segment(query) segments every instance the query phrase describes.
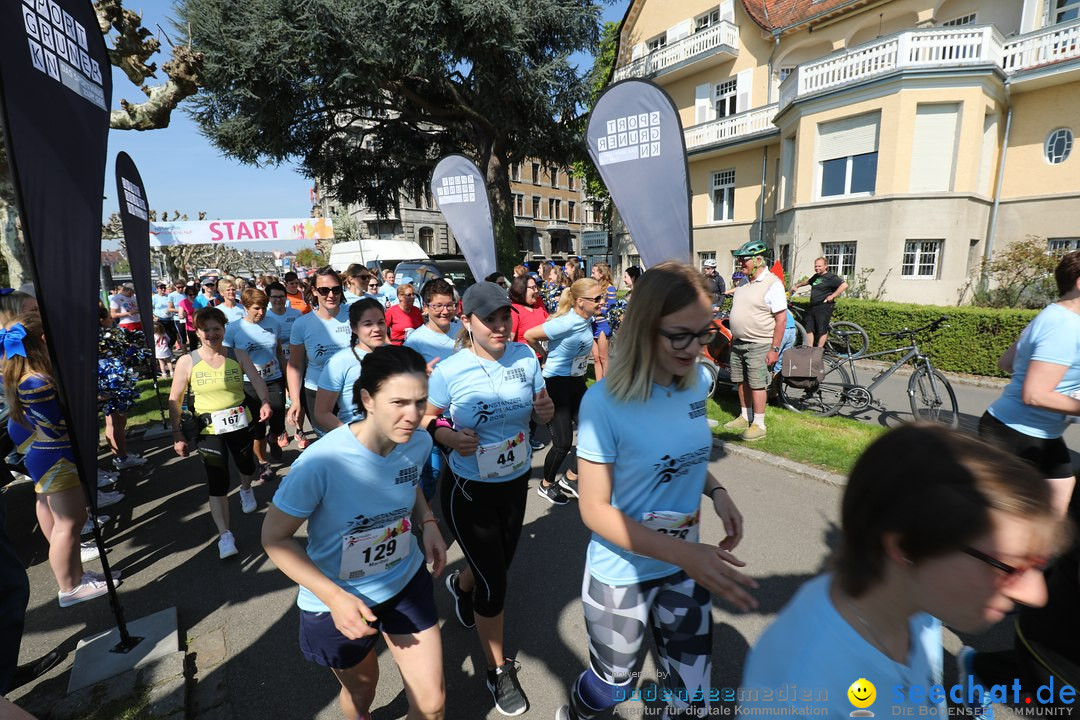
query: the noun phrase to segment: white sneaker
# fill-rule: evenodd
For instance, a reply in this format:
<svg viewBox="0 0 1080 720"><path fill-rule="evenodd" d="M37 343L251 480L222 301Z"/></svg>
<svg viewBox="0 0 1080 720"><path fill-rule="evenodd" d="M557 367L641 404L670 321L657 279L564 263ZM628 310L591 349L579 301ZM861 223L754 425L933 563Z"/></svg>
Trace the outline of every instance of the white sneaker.
<svg viewBox="0 0 1080 720"><path fill-rule="evenodd" d="M90 535L93 530L92 519L89 516L81 531L81 535ZM97 515L97 526L100 528L112 518L107 515Z"/></svg>
<svg viewBox="0 0 1080 720"><path fill-rule="evenodd" d="M136 467L143 465L147 462L146 459L134 453L130 453L124 458L114 458L112 461L113 466L118 470Z"/></svg>
<svg viewBox="0 0 1080 720"><path fill-rule="evenodd" d="M84 570L82 581L85 582L89 581L104 582L105 578L104 574L88 570ZM121 571L117 570L110 571L114 585L119 585L121 582Z"/></svg>
<svg viewBox="0 0 1080 720"><path fill-rule="evenodd" d="M239 492L242 510L246 514L248 514L256 511L257 507L257 503L254 491L251 489L244 490L242 487Z"/></svg>
<svg viewBox="0 0 1080 720"><path fill-rule="evenodd" d="M99 469L97 471L97 486L100 488L109 486L115 483L118 479L118 473Z"/></svg>
<svg viewBox="0 0 1080 720"><path fill-rule="evenodd" d="M93 541L80 543L80 556L83 563L89 562L99 558L100 554L96 545Z"/></svg>
<svg viewBox="0 0 1080 720"><path fill-rule="evenodd" d="M109 492L98 490L97 497L97 502L98 508L102 508L110 506L120 502L125 498L124 494L120 492Z"/></svg>
<svg viewBox="0 0 1080 720"><path fill-rule="evenodd" d="M84 581L78 586L67 592L58 592L58 599L60 607L68 607L106 594L108 590L104 581L97 581L84 578Z"/></svg>
<svg viewBox="0 0 1080 720"><path fill-rule="evenodd" d="M218 541L219 553L219 558L224 559L236 555L238 552L235 543L234 535L231 532L227 531L221 534Z"/></svg>

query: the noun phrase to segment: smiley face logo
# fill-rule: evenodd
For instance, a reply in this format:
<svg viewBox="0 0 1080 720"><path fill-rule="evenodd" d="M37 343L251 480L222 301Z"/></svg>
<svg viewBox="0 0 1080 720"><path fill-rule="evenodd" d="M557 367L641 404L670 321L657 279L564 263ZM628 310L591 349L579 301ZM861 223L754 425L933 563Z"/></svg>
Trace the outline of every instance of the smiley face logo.
<svg viewBox="0 0 1080 720"><path fill-rule="evenodd" d="M862 709L870 707L874 702L876 698L876 689L874 685L864 678L860 678L849 687L847 695L851 704L857 708Z"/></svg>

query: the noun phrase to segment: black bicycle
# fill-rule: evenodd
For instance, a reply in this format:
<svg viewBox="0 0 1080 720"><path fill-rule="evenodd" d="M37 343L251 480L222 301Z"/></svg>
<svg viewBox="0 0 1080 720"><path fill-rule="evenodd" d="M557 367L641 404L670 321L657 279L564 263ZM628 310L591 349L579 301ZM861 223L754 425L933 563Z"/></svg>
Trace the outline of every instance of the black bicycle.
<svg viewBox="0 0 1080 720"><path fill-rule="evenodd" d="M860 385L855 356L850 348L845 348L846 352L835 356L830 354L824 355L825 371L821 380L803 388L796 388L781 382L779 392L782 404L789 409L825 417L834 415L846 406L858 411L864 410L875 403L873 391L901 367L910 362L914 368L907 390L914 419L938 422L954 428L959 424L958 406L954 390L946 377L932 365L931 357L919 349L915 337L918 333L933 332L943 327L949 316L942 316L925 327L880 333L885 337L908 338L910 345L877 352L860 354L859 360L903 353L902 357L891 366L874 377L868 386ZM846 344L851 336L846 330L834 330L837 341Z"/></svg>

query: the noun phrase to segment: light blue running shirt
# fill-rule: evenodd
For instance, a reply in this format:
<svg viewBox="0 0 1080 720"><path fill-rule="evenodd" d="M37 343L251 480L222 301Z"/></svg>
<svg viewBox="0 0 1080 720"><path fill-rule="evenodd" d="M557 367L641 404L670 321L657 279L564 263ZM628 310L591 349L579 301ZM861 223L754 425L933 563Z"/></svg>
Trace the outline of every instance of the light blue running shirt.
<svg viewBox="0 0 1080 720"><path fill-rule="evenodd" d="M353 388L360 375L361 362L368 352L357 347L341 349L331 357L324 366L318 384L318 388L339 393L337 417L346 424L363 418L364 414L357 406L357 401L353 396Z"/></svg>
<svg viewBox="0 0 1080 720"><path fill-rule="evenodd" d="M238 304L231 308L230 308L223 303L216 307L226 316L227 321L231 324L243 319L246 315L246 311L242 305Z"/></svg>
<svg viewBox="0 0 1080 720"><path fill-rule="evenodd" d="M159 294L155 294L152 301L153 313L154 317L159 321L165 321L171 319L172 316L168 314L168 307L170 300L170 296L163 296Z"/></svg>
<svg viewBox="0 0 1080 720"><path fill-rule="evenodd" d="M610 397L604 379L593 385L585 394L580 407L577 452L579 457L592 462L613 465L611 504L633 520L674 535L686 530L685 539L696 539L712 439L706 419L706 403L709 386L704 369L700 369L697 385L682 391L653 384L650 399L643 403L621 403ZM678 566L630 552L593 533L587 552L588 568L592 575L605 584L623 586L667 576L680 570Z"/></svg>
<svg viewBox="0 0 1080 720"><path fill-rule="evenodd" d="M414 349L422 355L426 363L430 363L433 359L438 358L443 361L454 354L456 350L455 343L462 326L459 321L453 320L446 334L431 330L426 324L410 332L404 342L404 346Z"/></svg>
<svg viewBox="0 0 1080 720"><path fill-rule="evenodd" d="M348 312L346 308L340 307L335 317L325 321L314 311L299 318L294 322L290 336L290 344L303 345L306 351L306 366L303 383L305 388L316 390L325 363L340 349L349 347L352 332L348 320Z"/></svg>
<svg viewBox="0 0 1080 720"><path fill-rule="evenodd" d="M416 499L419 473L430 453L432 442L428 432L416 431L407 443L397 446L386 458L374 453L357 440L346 424L331 431L311 446L294 462L273 498L273 504L284 513L307 520L307 554L319 570L345 590L359 597L369 606L385 602L402 590L424 562L423 550L411 530L411 515ZM296 603L303 611L326 612L329 608L302 585Z"/></svg>
<svg viewBox="0 0 1080 720"><path fill-rule="evenodd" d="M530 467L532 450L529 438L529 423L534 395L545 387L539 364L533 351L527 345L511 342L498 362L482 359L469 349L463 350L437 364L429 382L429 402L442 409L457 428L472 429L478 434L478 452L464 458L455 451L450 452L450 467L460 478L485 482L506 482L521 476Z"/></svg>
<svg viewBox="0 0 1080 720"><path fill-rule="evenodd" d="M277 327L279 341L281 342L283 353L287 362L289 358L290 351L289 347L292 327L296 320L302 316L301 312L286 304L286 309L284 313L280 315L276 314L271 310L267 308L265 319L272 321Z"/></svg>
<svg viewBox="0 0 1080 720"><path fill-rule="evenodd" d="M235 322L230 322L226 327L223 346L243 349L249 356L265 381L281 379L283 371L277 360L276 351L278 344L277 324L264 318L260 323L254 324L245 319ZM250 382L249 378L245 373L244 378L245 382Z"/></svg>
<svg viewBox="0 0 1080 720"><path fill-rule="evenodd" d="M988 411L994 417L1014 430L1033 437L1047 439L1060 438L1068 426L1070 416L1055 411L1038 408L1025 404L1022 399L1022 390L1030 362L1035 360L1067 367L1066 373L1055 389L1061 394L1072 394L1080 391L1080 315L1054 303L1043 309L1021 334L1014 358L1012 379L1000 398L991 405Z"/></svg>
<svg viewBox="0 0 1080 720"><path fill-rule="evenodd" d="M572 311L565 315L544 322L542 326L545 335L549 338L548 353L543 370L543 377L585 376L594 341L591 321Z"/></svg>

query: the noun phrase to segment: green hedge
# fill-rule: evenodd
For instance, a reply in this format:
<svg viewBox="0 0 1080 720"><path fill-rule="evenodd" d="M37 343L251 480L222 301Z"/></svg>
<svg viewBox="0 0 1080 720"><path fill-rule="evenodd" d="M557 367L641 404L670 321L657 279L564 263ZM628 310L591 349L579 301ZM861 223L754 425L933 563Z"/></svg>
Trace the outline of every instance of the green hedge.
<svg viewBox="0 0 1080 720"><path fill-rule="evenodd" d="M983 376L1008 377L997 368L997 360L1039 311L1032 310L995 309L967 307L944 307L841 298L836 304L833 319L855 322L866 330L870 340L870 352L889 349L900 344L896 338L881 337L880 332L925 326L944 314L949 316L947 326L933 333L923 333L916 337L920 348L931 355L935 366L943 370ZM793 301L805 308L808 300L800 298ZM881 361L900 356L882 356Z"/></svg>

